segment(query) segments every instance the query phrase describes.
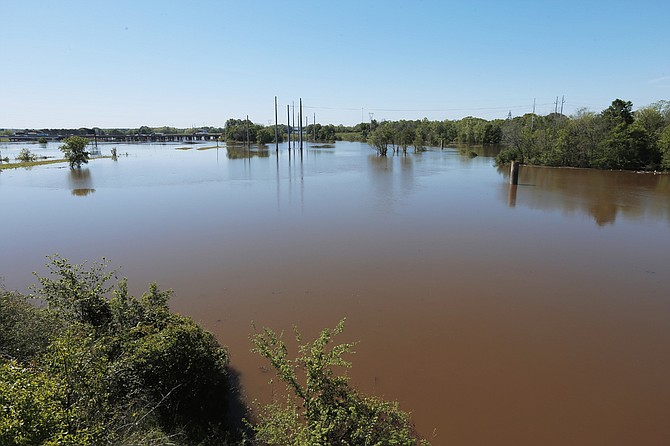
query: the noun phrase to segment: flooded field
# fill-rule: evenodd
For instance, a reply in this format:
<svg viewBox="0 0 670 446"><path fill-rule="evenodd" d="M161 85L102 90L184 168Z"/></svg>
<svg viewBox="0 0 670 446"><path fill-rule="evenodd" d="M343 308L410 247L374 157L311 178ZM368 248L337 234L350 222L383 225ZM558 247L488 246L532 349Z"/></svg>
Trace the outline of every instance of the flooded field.
<svg viewBox="0 0 670 446"><path fill-rule="evenodd" d="M119 160L98 159L74 173L65 164L1 171L0 273L7 288L25 291L34 280L30 271L42 271L46 256L57 252L75 262L108 258L129 278L131 291L139 295L152 280L176 292L171 307L198 320L228 346L249 400L266 401L283 388L270 386L263 360L249 352L252 323L290 332L295 323L307 338L347 317L343 341L360 340L353 358L352 383L363 391L400 402L402 409L410 411L420 433L437 445L503 444L508 445L667 445L670 441L670 383L667 376L670 365L670 175L522 167L519 186L509 187L506 170L495 168L489 153L471 159L454 148L380 159L366 144L346 143L307 149L289 158L286 145L267 150L215 147L208 145L102 145L102 155L117 146ZM58 155L57 144L29 147L38 154ZM0 144L1 155L13 158L23 146Z"/></svg>

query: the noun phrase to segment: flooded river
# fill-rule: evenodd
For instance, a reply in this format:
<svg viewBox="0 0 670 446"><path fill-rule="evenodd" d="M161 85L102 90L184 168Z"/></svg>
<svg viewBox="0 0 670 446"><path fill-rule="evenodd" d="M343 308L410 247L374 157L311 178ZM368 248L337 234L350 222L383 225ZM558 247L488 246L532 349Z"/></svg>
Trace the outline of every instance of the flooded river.
<svg viewBox="0 0 670 446"><path fill-rule="evenodd" d="M96 159L76 173L60 164L0 172L0 193L3 203L0 224L0 272L7 288L25 291L34 280L30 271L42 271L46 255L57 253L76 262L106 257L121 268L135 294L141 293L152 280L175 291L172 308L201 322L229 347L233 366L240 372L247 399L266 401L283 388L270 386L265 361L249 352L252 323L288 332L295 323L307 338L347 317L343 341L359 340L351 372L353 384L364 392L399 401L403 409L411 412L420 434L436 445L668 445L670 439L670 175L522 167L518 186L510 188L506 170L494 168L491 156L469 157L454 148L380 159L365 143L338 143L334 146L312 146L290 158L286 146L265 151L197 145L118 145L119 160ZM2 156L14 157L23 146L0 144ZM58 145L30 149L52 155ZM103 156L114 146L102 146Z"/></svg>

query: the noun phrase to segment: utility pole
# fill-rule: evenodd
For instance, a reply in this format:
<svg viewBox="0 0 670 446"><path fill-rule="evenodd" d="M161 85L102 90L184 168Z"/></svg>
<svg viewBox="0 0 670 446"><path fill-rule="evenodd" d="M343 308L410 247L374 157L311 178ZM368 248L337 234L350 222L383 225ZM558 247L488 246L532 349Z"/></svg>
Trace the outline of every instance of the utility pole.
<svg viewBox="0 0 670 446"><path fill-rule="evenodd" d="M531 121L531 132L532 132L534 125L534 121L536 106L536 100L534 97L533 109Z"/></svg>
<svg viewBox="0 0 670 446"><path fill-rule="evenodd" d="M290 155L291 143L291 131L290 112L290 107L287 103L287 127L288 145L289 153Z"/></svg>
<svg viewBox="0 0 670 446"><path fill-rule="evenodd" d="M562 121L563 115L563 108L565 101L565 99L564 94L562 97L560 111L560 115Z"/></svg>
<svg viewBox="0 0 670 446"><path fill-rule="evenodd" d="M313 141L315 144L316 140L316 124L315 113L314 111L313 118Z"/></svg>
<svg viewBox="0 0 670 446"><path fill-rule="evenodd" d="M275 139L276 149L276 153L278 153L278 121L277 102L277 96L275 96L275 102L274 106L275 116Z"/></svg>
<svg viewBox="0 0 670 446"><path fill-rule="evenodd" d="M246 145L249 146L250 146L249 129L249 118L247 114L246 116L246 120L245 124L246 128Z"/></svg>
<svg viewBox="0 0 670 446"><path fill-rule="evenodd" d="M292 131L295 127L295 111L294 102L293 100L291 105L292 117Z"/></svg>
<svg viewBox="0 0 670 446"><path fill-rule="evenodd" d="M300 150L302 153L303 147L303 129L302 125L303 121L302 116L302 100L300 97L299 108L299 123L300 121L299 130L299 138Z"/></svg>

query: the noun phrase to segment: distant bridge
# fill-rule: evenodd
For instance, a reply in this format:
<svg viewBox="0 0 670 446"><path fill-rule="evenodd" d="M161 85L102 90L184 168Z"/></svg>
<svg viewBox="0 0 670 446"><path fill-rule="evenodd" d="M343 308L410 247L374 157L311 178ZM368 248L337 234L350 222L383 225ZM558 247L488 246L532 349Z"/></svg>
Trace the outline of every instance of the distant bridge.
<svg viewBox="0 0 670 446"><path fill-rule="evenodd" d="M185 142L208 141L216 141L221 137L222 133L192 133L170 134L143 134L121 135L100 135L94 134L78 135L100 142L114 142L123 143L146 142ZM28 135L9 135L5 137L11 142L17 142L28 141L35 142L41 139L45 139L49 141L59 141L74 135L63 135L51 136L30 134Z"/></svg>

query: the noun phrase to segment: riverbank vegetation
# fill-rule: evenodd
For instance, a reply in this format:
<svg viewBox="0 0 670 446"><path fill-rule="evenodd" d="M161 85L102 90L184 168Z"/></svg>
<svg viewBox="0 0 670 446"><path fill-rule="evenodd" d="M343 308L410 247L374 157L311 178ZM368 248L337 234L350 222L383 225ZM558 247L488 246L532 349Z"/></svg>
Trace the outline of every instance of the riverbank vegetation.
<svg viewBox="0 0 670 446"><path fill-rule="evenodd" d="M420 443L407 414L398 409L397 404L366 397L348 386L345 375L336 375L333 369L350 365L341 356L350 352L350 344L331 346L332 337L342 332L342 322L333 330L324 330L316 341L302 345L295 361L288 359L285 346L274 332L266 330L252 337L257 352L270 360L278 376L292 392L283 403L274 402L249 415L241 400L234 371L229 366L229 351L190 318L170 312L168 305L172 292L152 283L139 299L129 294L126 279L120 279L107 260L92 265L74 264L56 255L51 257L46 277L37 275L37 283L29 297L0 287L0 445L97 445L101 444L186 445L221 445L230 444L271 445L384 444L415 445Z"/></svg>
<svg viewBox="0 0 670 446"><path fill-rule="evenodd" d="M418 152L428 147L444 147L448 145L495 145L501 148L496 163L505 164L513 160L528 164L562 167L588 167L605 169L652 170L670 170L670 101L660 101L633 111L633 103L616 98L608 108L597 113L583 108L570 117L557 112L542 116L531 113L521 116L490 120L470 116L457 120L430 121L426 120L376 121L362 122L354 126L311 124L303 127L303 140L311 142L331 142L342 140L367 142L377 150L380 155L386 155L390 149L394 153L406 153L409 149ZM136 129L44 129L32 133L54 137L59 135L102 136L193 134L213 134L225 141L269 144L275 142L275 126L256 124L247 119L229 119L223 128L209 127L182 129L170 127L153 127L143 126ZM281 142L298 138L299 129L281 123L277 128L277 139Z"/></svg>
<svg viewBox="0 0 670 446"><path fill-rule="evenodd" d="M371 130L365 139L382 155L386 155L390 147L394 152L406 152L409 146L418 152L427 146L442 146L455 143L466 144L501 145L501 150L496 159L498 164L505 164L513 160L528 164L561 167L588 167L604 169L649 170L670 170L670 101L661 101L633 112L631 102L616 99L608 108L599 113L581 110L573 116L565 116L557 113L541 116L530 114L504 120L487 121L482 119L470 117L455 121L388 121L380 123L373 122Z"/></svg>

